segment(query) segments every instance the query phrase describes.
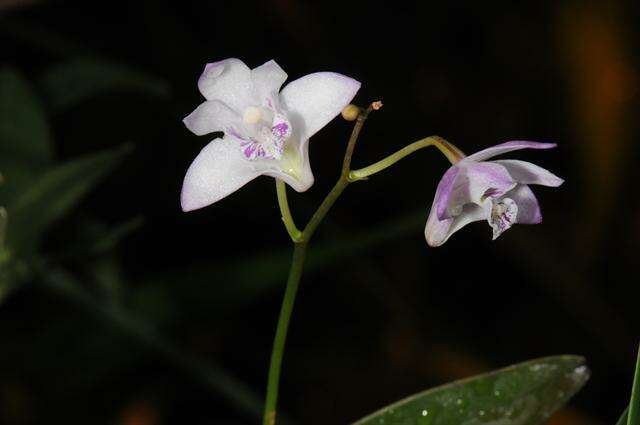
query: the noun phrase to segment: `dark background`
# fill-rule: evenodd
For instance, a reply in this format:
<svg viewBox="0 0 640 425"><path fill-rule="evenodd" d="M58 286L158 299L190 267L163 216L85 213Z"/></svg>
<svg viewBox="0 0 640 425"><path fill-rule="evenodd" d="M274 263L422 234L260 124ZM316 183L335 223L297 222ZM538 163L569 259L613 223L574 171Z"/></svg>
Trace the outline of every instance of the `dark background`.
<svg viewBox="0 0 640 425"><path fill-rule="evenodd" d="M264 392L271 343L283 290L290 247L278 215L273 179L262 177L212 207L186 214L179 209L179 193L185 170L211 136L195 137L180 123L202 100L195 84L205 63L238 56L253 68L273 58L294 78L325 69L351 76L364 83L355 101L362 105L381 98L386 106L369 118L356 150L353 166L364 166L415 140L436 133L468 153L512 139L558 142L555 151L523 151L513 155L544 166L567 180L560 189L536 188L545 219L540 226L517 226L492 243L486 223L470 225L437 250L427 247L422 233L435 188L448 163L433 149L419 152L383 174L349 187L317 234L296 305L284 365L280 404L287 417L304 424L346 424L385 404L428 387L539 356L567 353L586 355L594 376L585 388L550 424L613 424L628 401L639 326L637 264L640 230L638 191L638 3L633 1L430 2L300 1L0 1L0 50L3 65L15 68L36 85L48 68L77 57L94 57L127 66L162 83L161 96L123 86L108 89L63 112L50 111L56 158L61 161L131 141L136 147L118 169L49 232L40 250L52 255L86 236L84 223L112 227L138 216L140 225L111 250L98 256L70 258L60 262L97 300L115 296L122 309L154 329L162 343L95 313L96 307L26 284L0 305L0 424L212 424L259 423L246 409L238 409L204 383L165 342L186 354L216 365L260 395ZM306 194L290 194L293 212L301 225L335 182L351 124L338 118L311 140L311 159L317 183Z"/></svg>

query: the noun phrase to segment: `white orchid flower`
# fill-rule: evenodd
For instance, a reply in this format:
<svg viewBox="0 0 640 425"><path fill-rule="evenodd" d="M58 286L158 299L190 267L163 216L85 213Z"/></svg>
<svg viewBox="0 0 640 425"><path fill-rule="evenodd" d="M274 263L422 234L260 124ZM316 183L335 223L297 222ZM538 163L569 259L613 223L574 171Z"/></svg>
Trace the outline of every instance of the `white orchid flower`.
<svg viewBox="0 0 640 425"><path fill-rule="evenodd" d="M224 137L217 138L204 147L188 169L184 180L181 197L181 204L184 211L195 210L214 203L235 191L260 175L266 175L281 179L299 192L305 191L313 184L314 178L310 167L308 151L309 138L337 116L353 98L361 86L358 81L340 74L329 72L321 72L310 74L289 83L280 91L287 75L276 62L272 60L254 69L248 68L241 60L232 58L208 64L198 82L199 91L207 100L183 120L187 128L198 136L214 132L224 132Z"/></svg>
<svg viewBox="0 0 640 425"><path fill-rule="evenodd" d="M442 245L454 233L471 222L486 220L493 230L494 240L515 223L538 224L542 219L539 203L528 185L560 186L564 181L545 169L528 162L517 160L503 160L485 161L495 156L512 151L526 148L537 149L555 148L556 144L521 141L511 141L485 149L462 159L448 169L439 183L427 222L425 232L427 243L434 247Z"/></svg>

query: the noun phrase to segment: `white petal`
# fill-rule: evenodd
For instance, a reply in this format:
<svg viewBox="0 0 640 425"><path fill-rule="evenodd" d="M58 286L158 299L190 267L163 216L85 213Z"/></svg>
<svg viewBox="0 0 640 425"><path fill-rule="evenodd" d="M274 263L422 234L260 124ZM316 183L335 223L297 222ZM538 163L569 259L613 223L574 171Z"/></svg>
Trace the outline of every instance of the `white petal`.
<svg viewBox="0 0 640 425"><path fill-rule="evenodd" d="M545 169L529 162L517 160L497 160L492 162L498 163L505 167L514 180L522 184L534 184L555 187L560 186L564 181L564 180Z"/></svg>
<svg viewBox="0 0 640 425"><path fill-rule="evenodd" d="M475 153L465 158L461 161L484 161L492 157L505 153L517 150L529 148L532 149L546 149L555 148L557 144L549 143L543 143L527 141L510 141L494 146L490 147Z"/></svg>
<svg viewBox="0 0 640 425"><path fill-rule="evenodd" d="M203 73L198 82L199 89L203 96L208 100L218 100L226 104L237 112L240 113L252 103L252 87L251 70L239 59L231 58L221 61L207 64Z"/></svg>
<svg viewBox="0 0 640 425"><path fill-rule="evenodd" d="M518 211L516 219L516 223L525 224L537 224L542 221L542 217L538 201L530 188L526 185L519 185L511 191L505 196L514 200L518 207Z"/></svg>
<svg viewBox="0 0 640 425"><path fill-rule="evenodd" d="M271 60L251 71L251 76L253 84L254 95L258 100L262 101L267 98L274 96L279 92L281 86L287 78L287 75L283 69L273 60Z"/></svg>
<svg viewBox="0 0 640 425"><path fill-rule="evenodd" d="M487 216L487 211L481 206L473 204L466 204L463 208L461 213L456 217L438 220L434 205L431 210L425 228L425 237L428 244L433 247L439 246L445 243L451 235L468 224L476 221L485 220Z"/></svg>
<svg viewBox="0 0 640 425"><path fill-rule="evenodd" d="M224 104L218 101L205 101L200 105L189 115L182 120L188 129L197 135L202 135L218 131L224 131L240 120L240 116Z"/></svg>
<svg viewBox="0 0 640 425"><path fill-rule="evenodd" d="M183 211L189 211L201 208L211 204L227 196L258 176L262 174L263 170L258 163L251 162L244 158L237 144L237 140L226 136L222 139L216 139L205 146L189 167L184 180L181 197L181 203Z"/></svg>
<svg viewBox="0 0 640 425"><path fill-rule="evenodd" d="M304 140L309 138L339 114L346 105L350 103L360 87L360 82L340 74L329 72L319 72L302 77L286 85L280 94L280 98L290 117L295 119L295 124L299 127L301 139Z"/></svg>

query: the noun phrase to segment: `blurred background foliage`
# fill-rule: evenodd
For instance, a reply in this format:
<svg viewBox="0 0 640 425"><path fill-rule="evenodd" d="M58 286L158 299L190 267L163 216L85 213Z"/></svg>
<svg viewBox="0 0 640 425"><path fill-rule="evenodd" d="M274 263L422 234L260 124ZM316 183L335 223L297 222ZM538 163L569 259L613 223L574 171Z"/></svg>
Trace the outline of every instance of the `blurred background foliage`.
<svg viewBox="0 0 640 425"><path fill-rule="evenodd" d="M362 104L381 97L386 106L368 121L354 158L354 166L365 165L425 135L440 134L468 153L512 138L558 142L555 152L527 152L525 157L567 178L560 190L539 190L545 221L540 226L518 226L491 243L487 226L477 224L456 235L442 248L428 249L422 231L437 182L448 164L435 152L422 152L390 171L349 188L317 236L298 299L285 362L280 406L288 417L306 425L350 422L396 399L442 383L534 357L567 352L587 356L594 377L572 404L548 423L592 425L613 423L627 403L640 319L638 314L637 255L640 239L637 127L640 5L635 1L437 2L365 2L280 0L227 2L1 0L0 5L0 206L0 304L0 424L80 423L155 424L174 423L253 423L259 413L270 348L291 250L280 222L272 179L262 178L213 207L184 215L179 209L180 184L187 166L210 137L196 138L180 122L201 100L195 84L205 62L236 56L254 67L274 57L293 79L313 71L334 70L364 82L356 101ZM307 194L291 196L297 220L308 217L335 180L350 125L338 119L313 139L311 147L316 184Z"/></svg>

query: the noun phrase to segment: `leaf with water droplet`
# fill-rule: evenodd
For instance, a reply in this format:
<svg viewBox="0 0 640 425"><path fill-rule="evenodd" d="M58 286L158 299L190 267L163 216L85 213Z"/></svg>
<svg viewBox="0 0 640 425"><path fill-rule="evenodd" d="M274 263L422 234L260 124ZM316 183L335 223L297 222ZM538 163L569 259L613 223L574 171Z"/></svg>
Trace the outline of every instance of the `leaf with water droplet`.
<svg viewBox="0 0 640 425"><path fill-rule="evenodd" d="M371 425L384 423L388 425L537 425L545 422L549 416L562 406L585 384L589 377L589 371L582 357L565 355L543 358L511 366L500 370L455 382L420 393L397 402L378 411L354 423L354 425Z"/></svg>

